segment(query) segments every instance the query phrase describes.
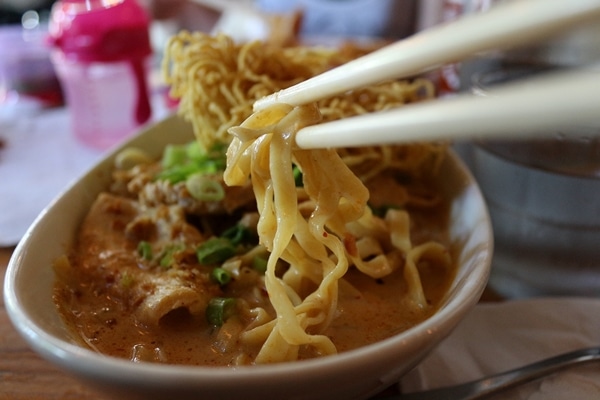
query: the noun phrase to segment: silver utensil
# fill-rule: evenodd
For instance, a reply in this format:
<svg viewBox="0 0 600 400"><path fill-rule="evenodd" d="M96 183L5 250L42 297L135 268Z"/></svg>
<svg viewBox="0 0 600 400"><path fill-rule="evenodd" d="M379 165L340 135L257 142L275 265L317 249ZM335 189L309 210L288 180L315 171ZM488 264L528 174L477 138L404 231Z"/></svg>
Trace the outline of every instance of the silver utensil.
<svg viewBox="0 0 600 400"><path fill-rule="evenodd" d="M572 366L595 361L600 361L600 347L592 347L566 353L543 360L501 373L458 385L423 391L397 395L383 398L386 400L466 400L481 399L508 389L549 375Z"/></svg>

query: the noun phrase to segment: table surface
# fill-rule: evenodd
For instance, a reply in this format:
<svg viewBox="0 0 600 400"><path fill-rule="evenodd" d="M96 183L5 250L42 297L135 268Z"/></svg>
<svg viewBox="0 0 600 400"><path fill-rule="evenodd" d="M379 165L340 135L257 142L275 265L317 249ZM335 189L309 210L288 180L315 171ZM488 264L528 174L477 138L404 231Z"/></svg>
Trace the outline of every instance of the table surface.
<svg viewBox="0 0 600 400"><path fill-rule="evenodd" d="M91 390L66 373L40 357L30 349L27 344L16 331L9 320L5 307L3 297L3 286L5 273L13 248L0 248L0 274L1 278L0 293L0 344L0 400L20 400L53 399L67 400L71 399L86 400L103 400L104 398Z"/></svg>

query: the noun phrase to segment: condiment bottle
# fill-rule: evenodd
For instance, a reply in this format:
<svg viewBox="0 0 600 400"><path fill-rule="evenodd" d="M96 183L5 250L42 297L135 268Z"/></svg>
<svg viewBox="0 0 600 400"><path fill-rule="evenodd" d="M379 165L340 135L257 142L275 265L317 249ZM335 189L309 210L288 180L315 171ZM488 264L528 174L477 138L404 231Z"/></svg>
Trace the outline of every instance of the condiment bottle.
<svg viewBox="0 0 600 400"><path fill-rule="evenodd" d="M149 17L145 9L134 0L62 0L55 3L51 13L49 30L50 42L53 47L52 60L64 91L71 118L72 129L76 137L85 143L94 147L104 149L112 146L131 134L152 116L147 78L152 54L149 33Z"/></svg>

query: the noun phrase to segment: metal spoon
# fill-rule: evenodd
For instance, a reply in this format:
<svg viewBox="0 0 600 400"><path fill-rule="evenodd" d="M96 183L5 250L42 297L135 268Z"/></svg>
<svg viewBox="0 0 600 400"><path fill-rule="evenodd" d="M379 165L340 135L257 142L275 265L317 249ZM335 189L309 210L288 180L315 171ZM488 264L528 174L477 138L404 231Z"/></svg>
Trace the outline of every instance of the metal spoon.
<svg viewBox="0 0 600 400"><path fill-rule="evenodd" d="M418 392L397 395L383 398L385 400L467 400L480 399L505 390L543 377L572 366L600 360L600 347L593 347L566 353L518 368L470 382L453 386Z"/></svg>

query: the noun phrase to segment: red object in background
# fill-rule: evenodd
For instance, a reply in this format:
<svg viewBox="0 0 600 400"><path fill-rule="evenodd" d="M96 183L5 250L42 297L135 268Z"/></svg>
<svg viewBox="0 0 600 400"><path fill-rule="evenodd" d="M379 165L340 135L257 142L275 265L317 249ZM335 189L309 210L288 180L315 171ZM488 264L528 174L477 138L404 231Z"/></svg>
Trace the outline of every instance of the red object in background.
<svg viewBox="0 0 600 400"><path fill-rule="evenodd" d="M437 23L446 23L458 19L467 14L482 12L490 8L494 0L443 0L440 4L440 16L441 20ZM442 96L454 94L461 90L461 62L447 64L438 69L431 77L437 84L438 90L438 94Z"/></svg>
<svg viewBox="0 0 600 400"><path fill-rule="evenodd" d="M65 56L67 60L85 63L90 62L99 62L108 63L129 60L135 78L138 95L138 104L136 108L136 120L140 125L151 118L150 98L146 82L145 67L146 60L152 53L149 31L150 18L145 9L134 0L123 0L109 2L105 0L61 0L54 5L51 16L50 29L50 40L53 46L60 49Z"/></svg>
<svg viewBox="0 0 600 400"><path fill-rule="evenodd" d="M135 0L59 0L52 9L49 26L49 41L53 47L52 58L65 93L75 135L85 143L98 148L108 148L134 132L152 117L148 80L152 51L149 32L150 18L146 10Z"/></svg>
<svg viewBox="0 0 600 400"><path fill-rule="evenodd" d="M125 59L143 59L152 53L148 29L150 22L150 18L145 9L134 0L107 1L103 0L63 0L56 3L52 11L50 27L50 36L52 44L63 52L67 57L83 62L106 62L121 61Z"/></svg>
<svg viewBox="0 0 600 400"><path fill-rule="evenodd" d="M26 29L19 25L9 25L0 27L0 102L14 100L18 101L30 99L35 101L44 107L51 107L63 105L63 94L50 59L50 51L45 41L47 32L44 28L39 26L33 29Z"/></svg>
<svg viewBox="0 0 600 400"><path fill-rule="evenodd" d="M56 78L50 82L46 82L46 86L40 87L38 86L35 91L27 92L24 94L36 99L42 103L46 107L56 107L64 105L64 97L61 88L60 84Z"/></svg>

